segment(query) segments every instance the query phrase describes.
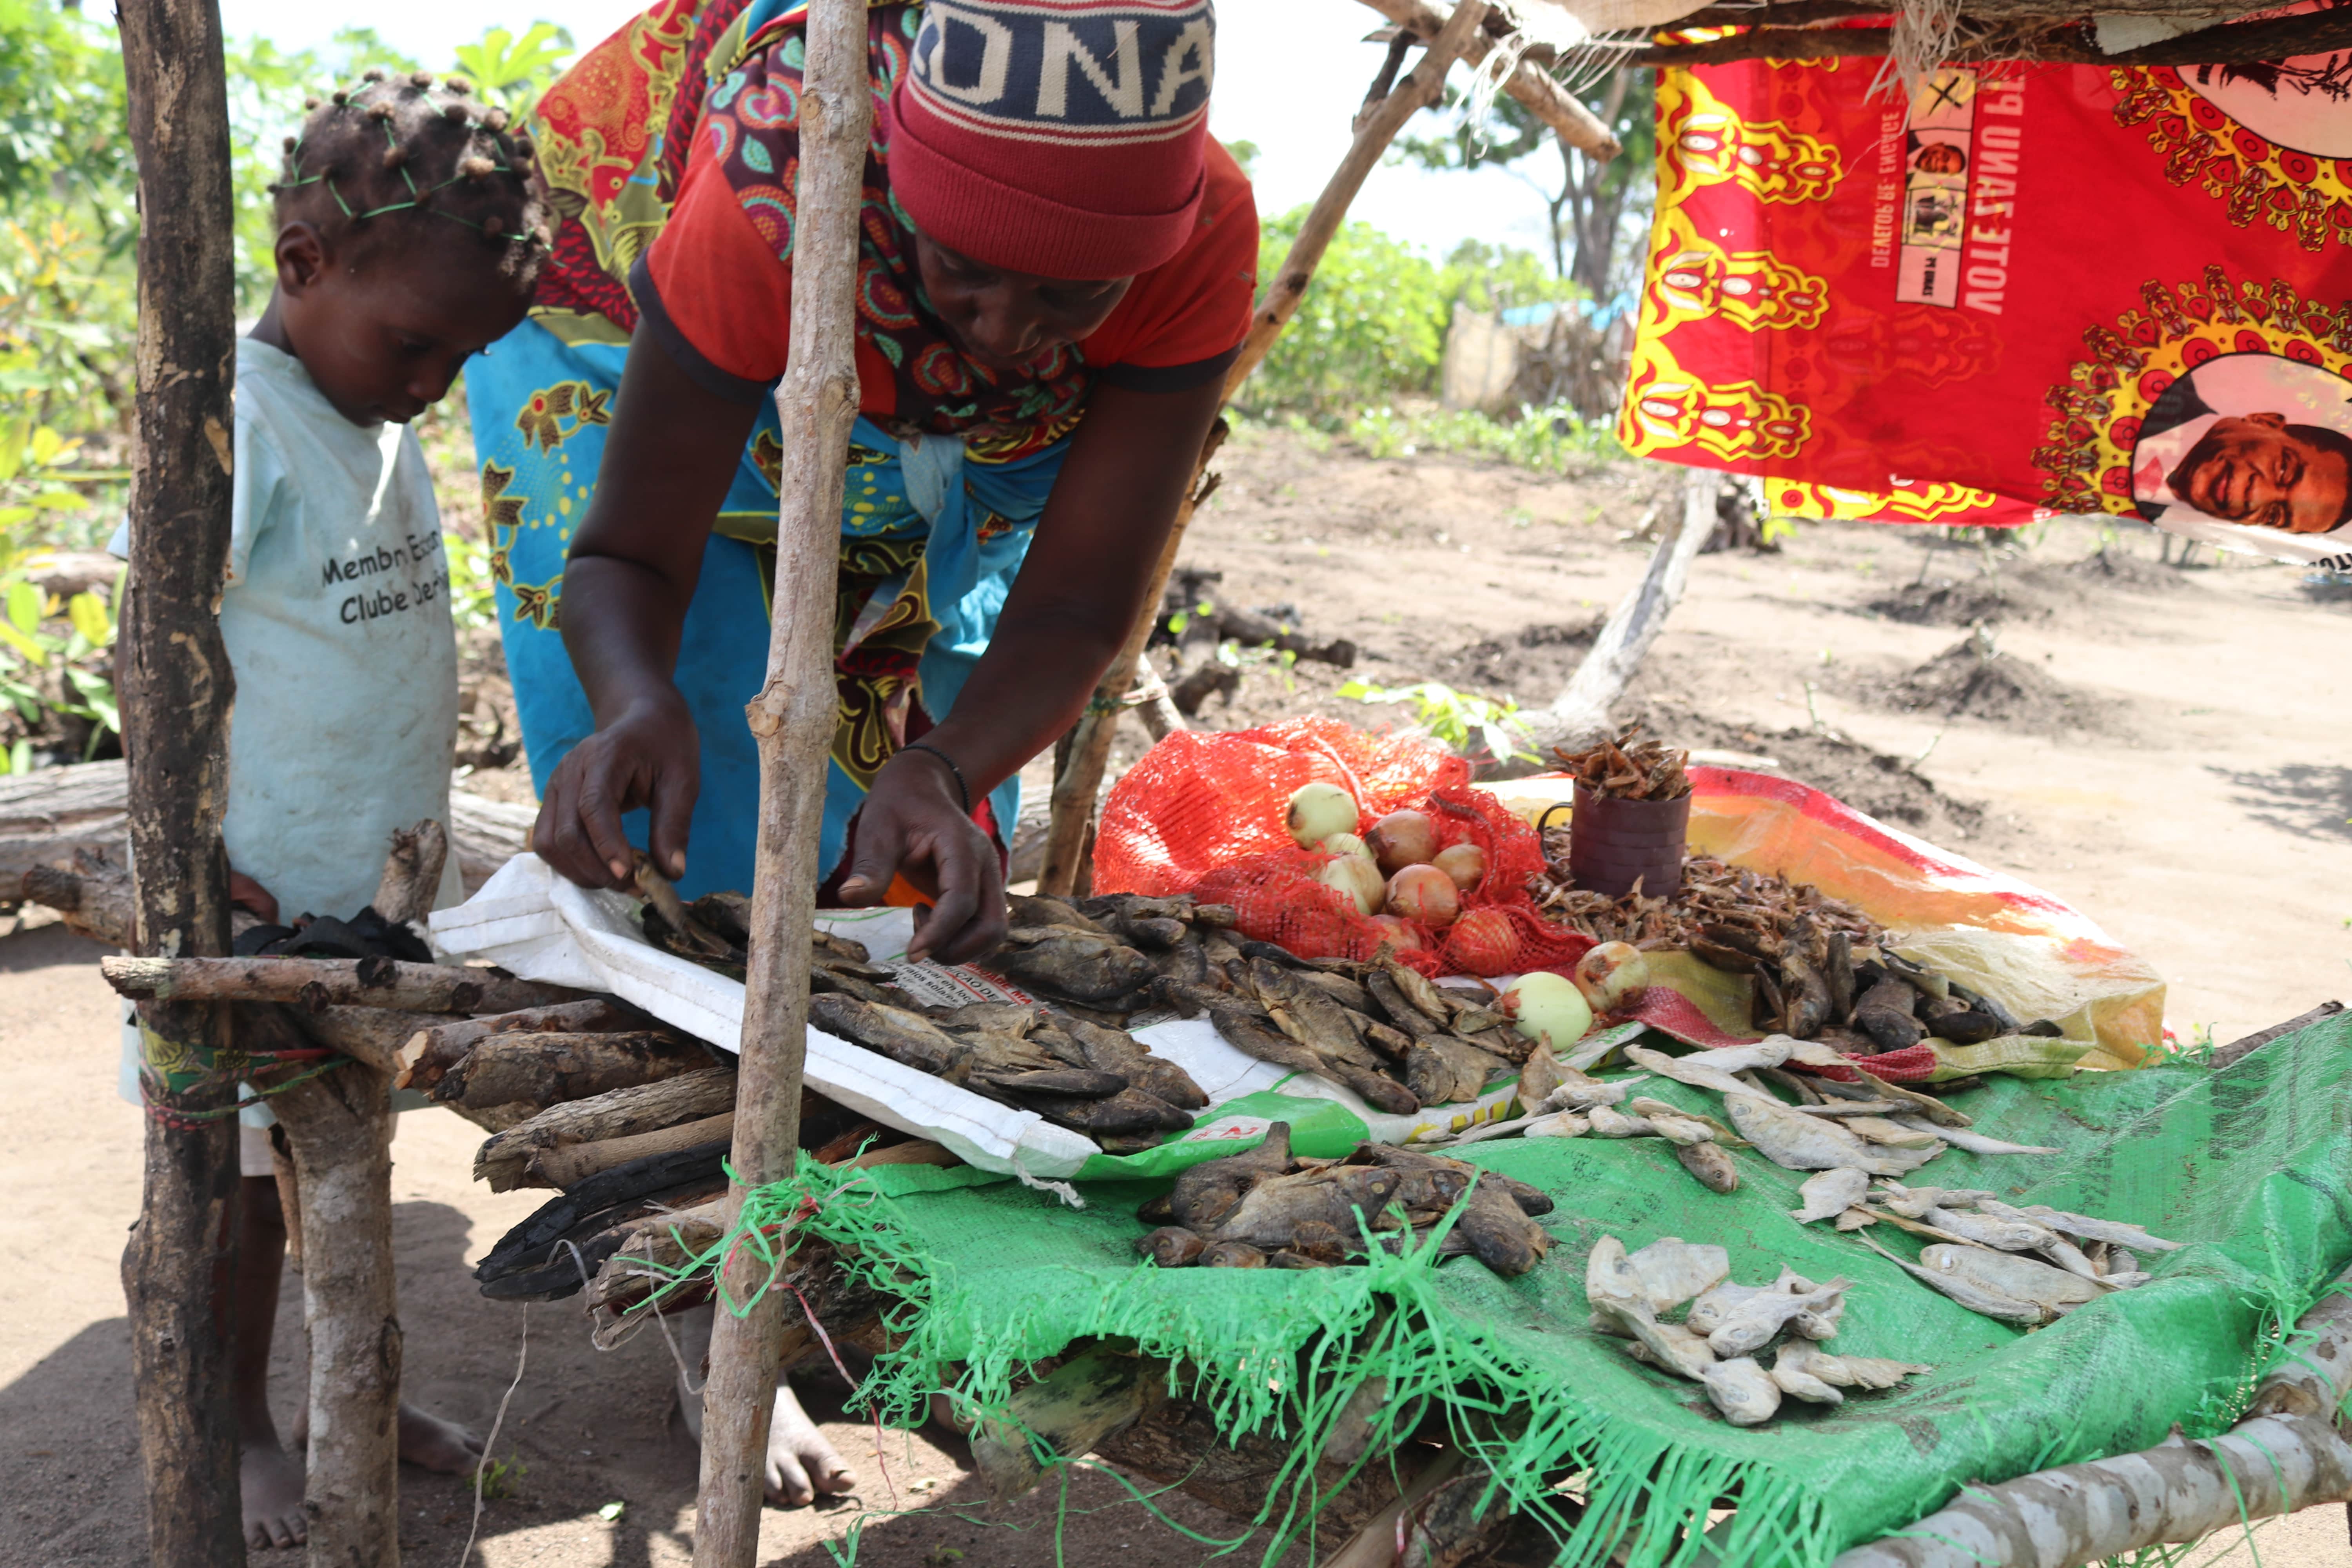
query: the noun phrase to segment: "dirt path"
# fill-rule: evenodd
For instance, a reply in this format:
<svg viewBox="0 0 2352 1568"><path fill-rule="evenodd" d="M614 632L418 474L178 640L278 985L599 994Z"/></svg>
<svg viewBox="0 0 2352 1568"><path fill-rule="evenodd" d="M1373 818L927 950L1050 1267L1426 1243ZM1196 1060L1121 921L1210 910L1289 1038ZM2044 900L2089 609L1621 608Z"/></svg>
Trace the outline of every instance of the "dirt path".
<svg viewBox="0 0 2352 1568"><path fill-rule="evenodd" d="M2232 1037L2345 991L2351 945L2352 736L2336 724L2352 645L2346 606L2310 599L2283 567L2160 568L2146 532L2109 545L2114 570L2070 571L2099 543L2094 527L2061 523L1990 584L1958 551L1938 556L1922 590L1917 534L1808 524L1780 555L1707 555L1633 695L1660 732L1692 744L1759 753L1917 833L2074 900L2168 975L2172 1026ZM1445 458L1374 463L1293 437L1246 432L1227 447L1227 482L1196 531L1187 563L1226 574L1213 589L1247 606L1288 604L1315 637L1351 637L1365 651L1354 673L1386 686L1425 679L1541 702L1575 662L1586 627L1639 573L1646 545L1620 540L1672 491L1672 476L1636 467L1562 481ZM0 1184L18 1195L0 1216L0 1244L19 1264L0 1291L0 1563L130 1566L144 1561L117 1260L139 1197L140 1115L115 1097L115 1017L90 947L52 928L0 939ZM497 1450L523 1467L510 1498L489 1506L478 1563L601 1568L686 1563L696 1457L669 1422L671 1362L658 1339L597 1355L568 1305L532 1309L529 1363ZM539 1198L488 1193L467 1179L478 1132L451 1116L408 1117L395 1149L396 1241L413 1397L485 1429L516 1366L522 1311L480 1299L465 1270ZM955 1443L889 1434L887 1484L870 1428L835 1419L828 1429L862 1476L860 1561L882 1568L1024 1568L1055 1561L1050 1498L988 1513ZM1087 1476L1073 1486L1065 1560L1148 1568L1201 1562L1210 1551L1150 1520L1112 1481ZM1206 722L1227 726L1314 710L1367 723L1395 714L1334 696L1341 672L1258 664ZM412 1564L456 1564L468 1521L460 1481L405 1471L402 1542ZM851 1506L767 1515L761 1562L827 1568L861 1514ZM2314 1568L2349 1563L2341 1513L2328 1509L2263 1531L2263 1562ZM1934 663L1989 612L1996 659ZM276 1390L283 1420L299 1380L298 1335L282 1335ZM1230 1535L1234 1523L1178 1496L1160 1505L1203 1534ZM522 791L514 768L472 787ZM2196 1556L2252 1565L2242 1546Z"/></svg>

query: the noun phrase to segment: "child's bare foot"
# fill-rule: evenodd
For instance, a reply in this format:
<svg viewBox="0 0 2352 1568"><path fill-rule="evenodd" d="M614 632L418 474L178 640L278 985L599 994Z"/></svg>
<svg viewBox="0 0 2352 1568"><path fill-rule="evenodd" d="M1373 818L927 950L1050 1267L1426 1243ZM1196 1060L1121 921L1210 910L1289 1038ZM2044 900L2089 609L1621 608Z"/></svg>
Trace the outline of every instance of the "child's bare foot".
<svg viewBox="0 0 2352 1568"><path fill-rule="evenodd" d="M305 1478L302 1463L288 1454L273 1436L246 1442L240 1447L239 1472L244 1535L250 1549L293 1548L306 1543L307 1520L303 1506Z"/></svg>
<svg viewBox="0 0 2352 1568"><path fill-rule="evenodd" d="M398 1442L400 1461L445 1473L471 1473L483 1457L483 1439L471 1430L403 1403L399 1408Z"/></svg>

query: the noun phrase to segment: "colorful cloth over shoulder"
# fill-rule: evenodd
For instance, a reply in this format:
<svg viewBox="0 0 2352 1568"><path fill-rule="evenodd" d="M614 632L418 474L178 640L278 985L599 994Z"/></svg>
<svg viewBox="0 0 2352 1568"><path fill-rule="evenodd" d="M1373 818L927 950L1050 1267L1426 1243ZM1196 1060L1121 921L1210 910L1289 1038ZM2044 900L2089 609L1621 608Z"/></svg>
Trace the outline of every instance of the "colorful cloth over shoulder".
<svg viewBox="0 0 2352 1568"><path fill-rule="evenodd" d="M2060 511L2135 513L2191 538L2306 562L2352 551L2352 119L2349 51L2260 65L2170 68L2014 65L1939 70L1908 104L1872 94L1875 60L1764 61L1662 72L1657 101L1659 198L1620 437L1637 454L1764 476L1776 512L1897 522L2012 525Z"/></svg>

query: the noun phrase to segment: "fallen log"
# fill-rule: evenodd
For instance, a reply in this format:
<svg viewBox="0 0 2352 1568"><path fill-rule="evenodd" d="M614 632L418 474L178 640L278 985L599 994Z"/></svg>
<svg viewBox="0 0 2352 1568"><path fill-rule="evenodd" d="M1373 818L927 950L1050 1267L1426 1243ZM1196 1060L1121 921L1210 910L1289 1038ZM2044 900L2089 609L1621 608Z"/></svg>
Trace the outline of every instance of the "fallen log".
<svg viewBox="0 0 2352 1568"><path fill-rule="evenodd" d="M13 887L26 871L37 866L72 867L78 850L124 864L128 830L128 779L124 763L111 760L0 776L0 888ZM514 855L528 849L537 814L534 807L489 800L459 789L451 791L449 840L459 862L462 882L469 896Z"/></svg>
<svg viewBox="0 0 2352 1568"><path fill-rule="evenodd" d="M2222 1046L2214 1050L2207 1065L2216 1070L2228 1067L2277 1039L2345 1011L2344 1003L2331 1000L2283 1023L2267 1027Z"/></svg>
<svg viewBox="0 0 2352 1568"><path fill-rule="evenodd" d="M599 1032L646 1027L652 1021L646 1015L613 998L591 997L583 1000L456 1021L428 1019L398 1047L395 1087L428 1090L450 1068L459 1064L481 1039L495 1033Z"/></svg>
<svg viewBox="0 0 2352 1568"><path fill-rule="evenodd" d="M21 880L22 900L57 910L68 929L88 939L125 949L135 946L136 900L130 873L82 857L74 869L50 866L35 866L24 871Z"/></svg>
<svg viewBox="0 0 2352 1568"><path fill-rule="evenodd" d="M493 970L412 963L380 958L353 960L276 957L177 959L110 955L101 961L101 973L118 993L134 999L182 1002L273 1002L297 1004L315 1011L335 1005L359 1005L430 1013L501 1013L584 999L586 994L565 987L520 980Z"/></svg>
<svg viewBox="0 0 2352 1568"><path fill-rule="evenodd" d="M456 1067L436 1080L427 1093L436 1103L453 1103L479 1108L527 1100L544 1105L562 1103L674 1077L712 1065L707 1047L660 1030L604 1033L503 1033L488 1036Z"/></svg>
<svg viewBox="0 0 2352 1568"><path fill-rule="evenodd" d="M734 1118L731 1110L721 1114L639 1134L534 1152L526 1162L526 1179L518 1185L568 1189L588 1176L645 1156L693 1147L706 1142L731 1140Z"/></svg>
<svg viewBox="0 0 2352 1568"><path fill-rule="evenodd" d="M2352 1282L2349 1271L2299 1321L2288 1360L2259 1387L2246 1416L2222 1436L2189 1443L2176 1432L2156 1448L2042 1471L1991 1486L1971 1485L1955 1503L1895 1534L1843 1553L1832 1568L1973 1568L1992 1562L2012 1568L2059 1568L2122 1556L2161 1543L2191 1542L2259 1520L2352 1497L2352 1447L2334 1420L2352 1385L2352 1297L2341 1292Z"/></svg>
<svg viewBox="0 0 2352 1568"><path fill-rule="evenodd" d="M733 1110L737 1075L731 1066L715 1065L659 1080L549 1107L487 1141L476 1155L474 1179L488 1183L493 1192L509 1191L520 1185L531 1155L541 1150L634 1135Z"/></svg>

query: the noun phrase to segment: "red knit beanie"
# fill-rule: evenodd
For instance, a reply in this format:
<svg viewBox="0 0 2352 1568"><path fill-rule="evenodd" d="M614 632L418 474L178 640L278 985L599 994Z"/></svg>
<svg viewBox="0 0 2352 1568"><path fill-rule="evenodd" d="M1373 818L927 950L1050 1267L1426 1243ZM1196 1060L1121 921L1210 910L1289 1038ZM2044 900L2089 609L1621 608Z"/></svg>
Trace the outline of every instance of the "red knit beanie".
<svg viewBox="0 0 2352 1568"><path fill-rule="evenodd" d="M887 166L893 190L914 225L940 244L991 266L1066 279L1107 279L1146 272L1175 257L1194 226L1203 187L1207 111L1213 66L1213 10L1202 0L929 0L906 72L894 92Z"/></svg>

